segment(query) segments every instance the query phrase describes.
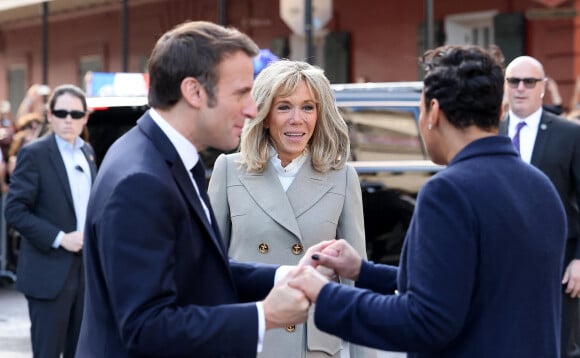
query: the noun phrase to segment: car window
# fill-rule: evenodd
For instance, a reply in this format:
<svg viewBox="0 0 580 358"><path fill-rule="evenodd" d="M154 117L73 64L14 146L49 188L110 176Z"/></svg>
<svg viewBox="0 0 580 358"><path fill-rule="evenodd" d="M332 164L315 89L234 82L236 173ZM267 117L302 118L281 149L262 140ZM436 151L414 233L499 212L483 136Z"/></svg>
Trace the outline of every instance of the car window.
<svg viewBox="0 0 580 358"><path fill-rule="evenodd" d="M352 160L366 161L371 160L417 160L426 159L417 124L414 114L407 111L372 109L361 109L341 108L343 116L349 125L349 130L351 142L351 152Z"/></svg>

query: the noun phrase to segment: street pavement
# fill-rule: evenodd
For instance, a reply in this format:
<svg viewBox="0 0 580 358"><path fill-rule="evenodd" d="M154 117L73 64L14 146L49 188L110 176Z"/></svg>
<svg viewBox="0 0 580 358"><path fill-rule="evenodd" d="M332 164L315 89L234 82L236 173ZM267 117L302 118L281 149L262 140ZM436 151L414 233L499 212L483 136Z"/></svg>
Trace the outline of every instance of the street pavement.
<svg viewBox="0 0 580 358"><path fill-rule="evenodd" d="M32 357L30 342L30 326L26 301L23 295L15 290L12 285L0 287L0 358L28 358Z"/></svg>
<svg viewBox="0 0 580 358"><path fill-rule="evenodd" d="M15 290L12 284L5 286L0 286L0 358L32 358L30 342L30 326L26 301L23 295ZM405 358L406 354L401 353L383 352L378 353L377 358Z"/></svg>

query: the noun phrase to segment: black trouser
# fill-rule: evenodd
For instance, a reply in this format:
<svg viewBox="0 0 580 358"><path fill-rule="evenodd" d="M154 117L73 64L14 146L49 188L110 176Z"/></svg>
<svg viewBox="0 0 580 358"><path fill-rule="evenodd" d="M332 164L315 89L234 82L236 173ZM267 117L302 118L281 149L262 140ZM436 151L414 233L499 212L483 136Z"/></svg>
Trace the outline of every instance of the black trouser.
<svg viewBox="0 0 580 358"><path fill-rule="evenodd" d="M31 323L31 339L34 358L59 358L62 352L64 358L74 358L82 319L84 295L84 280L82 266L82 260L80 256L75 256L64 287L54 300L35 299L27 296L28 306Z"/></svg>
<svg viewBox="0 0 580 358"><path fill-rule="evenodd" d="M570 295L565 293L566 285L564 285L563 288L562 313L562 326L561 337L562 341L561 346L561 357L564 358L580 357L580 333L579 306L580 300L577 298L571 298ZM578 240L574 238L568 238L566 246L564 260L564 271L575 255Z"/></svg>

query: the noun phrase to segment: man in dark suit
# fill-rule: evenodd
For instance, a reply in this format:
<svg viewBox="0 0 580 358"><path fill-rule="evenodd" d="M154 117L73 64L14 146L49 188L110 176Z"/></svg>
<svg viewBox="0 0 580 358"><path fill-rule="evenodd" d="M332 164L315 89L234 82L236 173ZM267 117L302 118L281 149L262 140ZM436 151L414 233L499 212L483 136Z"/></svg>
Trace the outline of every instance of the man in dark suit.
<svg viewBox="0 0 580 358"><path fill-rule="evenodd" d="M31 338L34 357L58 358L63 353L65 358L74 357L82 318L84 296L84 280L82 256L80 252L83 246L83 234L87 204L93 179L96 174L95 156L92 148L80 138L88 116L84 93L76 86L64 85L56 88L49 99L49 112L47 116L54 132L30 143L20 149L6 200L5 214L7 223L19 232L23 238L19 254L16 288L26 295L31 323Z"/></svg>
<svg viewBox="0 0 580 358"><path fill-rule="evenodd" d="M206 193L204 172L199 161L199 152L208 146L228 151L237 147L244 121L256 116L256 105L250 94L253 81L252 58L259 50L250 38L236 30L205 22L187 22L164 34L154 47L149 63L150 86L149 97L150 110L140 118L136 126L111 146L102 163L90 200L87 217L85 256L87 290L84 315L77 353L77 357L255 357L266 329L283 327L305 321L309 304L303 293L286 285L284 278L272 289L278 269L274 266L242 264L229 261Z"/></svg>
<svg viewBox="0 0 580 358"><path fill-rule="evenodd" d="M552 114L542 109L542 101L546 88L546 76L542 65L537 59L527 56L515 58L507 67L506 74L505 91L509 108L509 112L501 123L499 133L512 138L524 161L533 165L546 174L555 186L566 211L568 232L563 267L562 338L561 357L580 357L578 308L580 292L580 125Z"/></svg>
<svg viewBox="0 0 580 358"><path fill-rule="evenodd" d="M424 61L426 70L419 122L419 127L429 155L435 163L448 166L424 184L418 195L414 213L405 241L399 267L365 262L343 239L313 247L305 254L316 262L336 270L339 275L356 280L356 286L367 290L334 284L309 266L288 284L304 291L315 305L315 323L319 329L342 337L352 342L382 349L407 351L410 358L427 357L464 358L558 357L559 351L561 289L560 276L566 231L564 209L550 180L537 169L521 161L509 138L497 135L504 85L503 66L497 55L478 47L447 46L427 52ZM522 178L516 185L512 184L515 178Z"/></svg>

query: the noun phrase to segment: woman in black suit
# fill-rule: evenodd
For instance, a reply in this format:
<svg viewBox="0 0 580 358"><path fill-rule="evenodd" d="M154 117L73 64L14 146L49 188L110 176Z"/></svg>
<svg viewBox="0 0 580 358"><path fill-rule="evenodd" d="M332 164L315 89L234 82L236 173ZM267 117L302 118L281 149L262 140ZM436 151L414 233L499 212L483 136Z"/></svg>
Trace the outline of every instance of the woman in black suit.
<svg viewBox="0 0 580 358"><path fill-rule="evenodd" d="M63 85L55 89L49 99L48 118L54 132L32 142L20 149L7 197L5 213L7 223L23 236L18 262L16 288L26 295L31 323L31 338L34 357L59 357L63 353L65 358L74 356L82 317L84 294L83 262L80 253L83 247L83 233L88 197L96 171L95 156L92 148L79 137L88 119L87 105L83 91L73 85Z"/></svg>

